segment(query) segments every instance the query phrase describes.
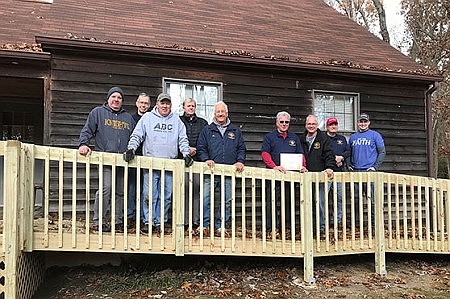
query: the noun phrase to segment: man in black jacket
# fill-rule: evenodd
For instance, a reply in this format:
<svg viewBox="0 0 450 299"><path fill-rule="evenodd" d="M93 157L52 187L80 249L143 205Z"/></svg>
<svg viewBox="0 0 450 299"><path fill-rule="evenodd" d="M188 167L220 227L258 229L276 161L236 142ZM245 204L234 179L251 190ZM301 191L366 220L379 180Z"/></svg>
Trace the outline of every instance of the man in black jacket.
<svg viewBox="0 0 450 299"><path fill-rule="evenodd" d="M320 131L318 128L318 124L317 117L313 115L307 115L305 127L305 132L300 137L300 139L306 159L306 167L308 171L319 172L325 172L329 178L333 178L333 171L332 169L335 164L335 156L333 150L331 141L325 132ZM325 217L324 213L325 201L325 187L324 183L319 183L319 206L320 228L320 232L323 233L325 229ZM315 183L312 184L313 197L315 200ZM315 213L315 208L312 209Z"/></svg>
<svg viewBox="0 0 450 299"><path fill-rule="evenodd" d="M186 132L188 137L190 150L190 154L194 161L199 161L197 154L197 140L203 128L208 125L206 120L196 115L196 101L191 98L187 98L183 103L184 114L180 118L186 127ZM194 175L192 189L192 211L193 229L198 228L200 216L199 207L199 201L200 183L198 175ZM186 173L185 182L185 208L184 221L186 230L189 226L189 196L190 198L189 189L189 175Z"/></svg>

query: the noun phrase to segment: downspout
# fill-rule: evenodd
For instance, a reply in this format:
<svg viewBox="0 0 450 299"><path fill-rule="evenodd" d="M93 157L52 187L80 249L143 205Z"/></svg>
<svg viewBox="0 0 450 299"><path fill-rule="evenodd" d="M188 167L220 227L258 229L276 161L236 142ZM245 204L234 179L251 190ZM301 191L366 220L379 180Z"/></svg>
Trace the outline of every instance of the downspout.
<svg viewBox="0 0 450 299"><path fill-rule="evenodd" d="M426 114L427 144L428 176L431 177L436 177L434 161L434 151L433 130L432 107L432 95L439 86L439 82L435 81L434 83L430 85L429 89L426 91L425 96Z"/></svg>

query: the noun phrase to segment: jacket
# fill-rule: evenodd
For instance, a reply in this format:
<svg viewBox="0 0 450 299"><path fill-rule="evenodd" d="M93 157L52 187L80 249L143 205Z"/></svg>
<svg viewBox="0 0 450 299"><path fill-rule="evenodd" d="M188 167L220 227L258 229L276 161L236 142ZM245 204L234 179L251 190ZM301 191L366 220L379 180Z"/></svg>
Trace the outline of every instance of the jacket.
<svg viewBox="0 0 450 299"><path fill-rule="evenodd" d="M246 148L242 133L238 127L231 123L227 127L222 137L222 135L217 127L217 124L214 122L204 128L200 134L197 144L197 155L200 161L213 160L215 163L232 165L237 162L245 163L246 157Z"/></svg>
<svg viewBox="0 0 450 299"><path fill-rule="evenodd" d="M300 139L306 158L306 163L308 171L322 171L326 169L333 169L335 162L335 157L332 146L331 141L327 135L323 132L317 129L317 134L310 149L307 141L306 140L306 132L300 135Z"/></svg>
<svg viewBox="0 0 450 299"><path fill-rule="evenodd" d="M129 138L135 126L135 123L131 115L123 109L119 111L114 111L106 103L101 106L96 107L90 112L83 128L80 133L79 142L79 146L85 145L89 146L91 138L95 138L95 150L98 151L114 153L122 153L126 151Z"/></svg>
<svg viewBox="0 0 450 299"><path fill-rule="evenodd" d="M186 133L188 137L190 147L197 147L197 144L199 136L203 128L208 125L207 121L205 119L201 118L194 114L192 117L189 117L185 114L179 117L184 124L186 128ZM197 153L193 158L195 161L199 161Z"/></svg>

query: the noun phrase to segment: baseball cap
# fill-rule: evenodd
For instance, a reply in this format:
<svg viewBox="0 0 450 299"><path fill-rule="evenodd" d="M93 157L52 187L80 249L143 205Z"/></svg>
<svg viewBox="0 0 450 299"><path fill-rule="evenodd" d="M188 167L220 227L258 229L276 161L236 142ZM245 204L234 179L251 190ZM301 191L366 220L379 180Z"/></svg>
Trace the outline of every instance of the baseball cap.
<svg viewBox="0 0 450 299"><path fill-rule="evenodd" d="M326 124L327 126L333 124L338 124L338 122L337 118L328 118L328 121L327 119Z"/></svg>
<svg viewBox="0 0 450 299"><path fill-rule="evenodd" d="M163 100L167 100L171 102L171 99L170 95L165 93L160 93L162 94L159 94L157 98L157 102L159 102Z"/></svg>
<svg viewBox="0 0 450 299"><path fill-rule="evenodd" d="M365 120L369 121L370 119L368 114L364 113L363 113L359 116L358 120Z"/></svg>

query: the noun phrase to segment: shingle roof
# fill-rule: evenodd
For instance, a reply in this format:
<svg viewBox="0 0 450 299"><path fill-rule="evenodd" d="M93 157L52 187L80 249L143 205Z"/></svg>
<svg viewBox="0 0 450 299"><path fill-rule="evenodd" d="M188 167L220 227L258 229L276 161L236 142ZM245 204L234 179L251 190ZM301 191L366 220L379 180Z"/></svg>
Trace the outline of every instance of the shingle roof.
<svg viewBox="0 0 450 299"><path fill-rule="evenodd" d="M146 0L111 1L107 0L54 0L53 5L26 1L10 0L3 0L0 15L0 48L15 48L35 43L35 35L45 36L84 39L95 41L142 45L150 47L173 48L182 50L216 54L235 55L257 59L267 59L289 61L295 63L327 64L346 67L403 73L409 73L429 75L427 70L346 17L341 15L319 0L254 0L250 1L234 0Z"/></svg>

